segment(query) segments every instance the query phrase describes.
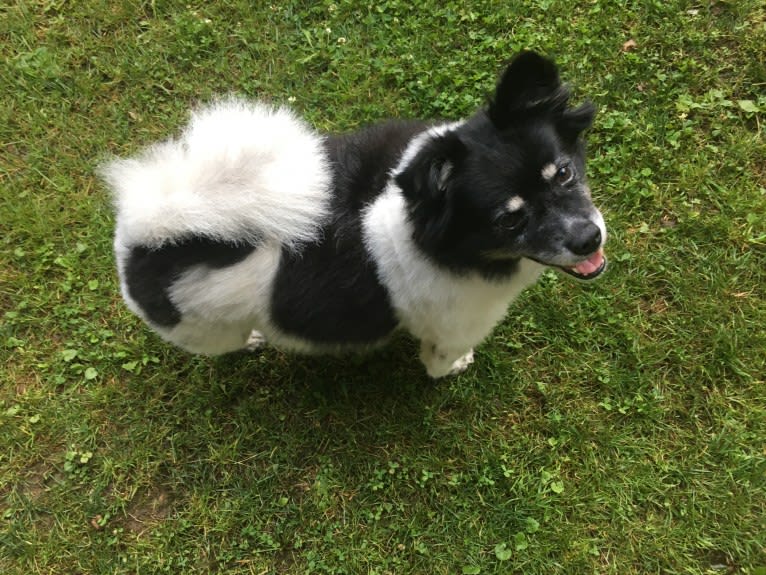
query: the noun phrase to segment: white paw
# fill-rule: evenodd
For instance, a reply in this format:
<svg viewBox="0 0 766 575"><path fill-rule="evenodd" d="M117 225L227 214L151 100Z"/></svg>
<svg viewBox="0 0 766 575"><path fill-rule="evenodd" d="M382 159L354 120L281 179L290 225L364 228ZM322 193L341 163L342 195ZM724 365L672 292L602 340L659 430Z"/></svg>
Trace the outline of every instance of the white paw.
<svg viewBox="0 0 766 575"><path fill-rule="evenodd" d="M460 373L466 370L474 361L474 352L472 348L469 352L464 355L453 362L448 375L455 375Z"/></svg>
<svg viewBox="0 0 766 575"><path fill-rule="evenodd" d="M420 358L426 368L428 375L434 378L438 378L463 372L474 360L473 348L457 359L453 359L460 351L451 353L440 350L437 345L422 341Z"/></svg>
<svg viewBox="0 0 766 575"><path fill-rule="evenodd" d="M246 342L244 349L250 351L255 351L266 343L266 339L259 331L253 330L250 334Z"/></svg>

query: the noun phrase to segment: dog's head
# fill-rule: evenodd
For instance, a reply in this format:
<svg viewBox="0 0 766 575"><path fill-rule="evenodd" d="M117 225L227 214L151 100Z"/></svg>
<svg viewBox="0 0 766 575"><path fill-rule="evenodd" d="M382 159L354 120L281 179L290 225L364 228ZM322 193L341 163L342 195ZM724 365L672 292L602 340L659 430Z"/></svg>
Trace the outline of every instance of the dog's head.
<svg viewBox="0 0 766 575"><path fill-rule="evenodd" d="M606 263L602 248L606 234L603 218L592 202L585 175L585 153L581 135L592 123L596 109L589 103L569 108L569 92L561 83L554 63L532 52L524 52L513 60L503 74L488 107L465 122L434 128L404 160L395 177L406 198L416 243L438 262L458 270L477 269L490 275L511 272L521 256L559 268L581 279L592 279L600 274Z"/></svg>

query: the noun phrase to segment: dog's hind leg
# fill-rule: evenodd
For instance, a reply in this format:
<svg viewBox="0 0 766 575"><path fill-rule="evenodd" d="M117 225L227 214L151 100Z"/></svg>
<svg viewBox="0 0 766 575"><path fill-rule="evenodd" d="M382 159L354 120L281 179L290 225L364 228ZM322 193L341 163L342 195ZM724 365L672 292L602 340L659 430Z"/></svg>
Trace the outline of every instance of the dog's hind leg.
<svg viewBox="0 0 766 575"><path fill-rule="evenodd" d="M426 368L428 375L435 378L458 374L466 370L474 361L474 354L473 349L469 349L466 353L464 349L458 350L452 349L427 341L422 341L421 346L420 359Z"/></svg>

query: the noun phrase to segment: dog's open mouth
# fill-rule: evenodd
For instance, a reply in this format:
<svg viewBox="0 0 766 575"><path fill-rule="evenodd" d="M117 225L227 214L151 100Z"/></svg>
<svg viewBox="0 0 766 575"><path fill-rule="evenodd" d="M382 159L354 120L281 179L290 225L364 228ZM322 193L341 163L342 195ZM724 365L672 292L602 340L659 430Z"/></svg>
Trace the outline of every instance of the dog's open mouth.
<svg viewBox="0 0 766 575"><path fill-rule="evenodd" d="M560 267L561 270L572 276L582 280L591 280L599 276L606 268L607 264L607 260L602 249L600 249L587 259L574 266L568 267Z"/></svg>

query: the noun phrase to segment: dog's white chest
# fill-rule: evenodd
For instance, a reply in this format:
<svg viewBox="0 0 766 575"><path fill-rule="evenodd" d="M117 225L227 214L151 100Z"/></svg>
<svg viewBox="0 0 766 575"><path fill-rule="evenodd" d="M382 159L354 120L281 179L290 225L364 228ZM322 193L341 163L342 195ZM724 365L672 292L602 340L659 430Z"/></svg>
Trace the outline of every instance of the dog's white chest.
<svg viewBox="0 0 766 575"><path fill-rule="evenodd" d="M417 248L412 239L412 228L406 217L405 202L395 185L391 184L388 189L368 208L364 218L364 233L366 245L377 264L381 282L386 286L402 326L420 339L432 341L448 339L457 346L471 347L479 343L505 314L509 303L524 289L536 281L545 266L523 258L516 273L511 279L500 282L490 281L477 274L457 275L434 264Z"/></svg>

